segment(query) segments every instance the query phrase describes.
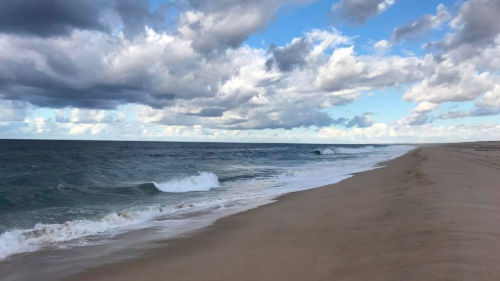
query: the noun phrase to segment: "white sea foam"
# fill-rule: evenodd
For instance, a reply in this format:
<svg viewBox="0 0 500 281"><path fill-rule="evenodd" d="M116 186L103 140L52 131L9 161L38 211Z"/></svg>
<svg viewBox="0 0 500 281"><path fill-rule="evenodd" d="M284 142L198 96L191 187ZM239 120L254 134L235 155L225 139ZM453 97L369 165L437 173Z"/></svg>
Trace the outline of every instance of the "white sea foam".
<svg viewBox="0 0 500 281"><path fill-rule="evenodd" d="M383 149L383 147L376 148L372 146L365 146L363 147L341 147L335 148L336 153L341 154L360 154L373 153Z"/></svg>
<svg viewBox="0 0 500 281"><path fill-rule="evenodd" d="M398 150L405 151L412 148L404 145L391 145L387 146L376 146L378 147L370 146L348 147L340 147L330 148L322 150L316 150L321 155L349 154L351 155L362 154L378 153L391 152L397 152Z"/></svg>
<svg viewBox="0 0 500 281"><path fill-rule="evenodd" d="M209 172L200 172L199 175L191 176L179 179L176 179L161 183L152 182L158 190L162 192L179 193L197 191L209 191L210 189L220 187L217 175L213 173Z"/></svg>
<svg viewBox="0 0 500 281"><path fill-rule="evenodd" d="M0 260L14 254L26 252L32 252L44 247L54 245L60 242L65 242L80 238L107 233L115 233L118 231L135 227L146 227L144 223L161 216L178 212L183 209L197 207L191 203L182 203L175 206L151 206L137 207L118 212L114 212L96 220L75 220L66 222L62 224L37 224L31 229L15 229L0 234Z"/></svg>

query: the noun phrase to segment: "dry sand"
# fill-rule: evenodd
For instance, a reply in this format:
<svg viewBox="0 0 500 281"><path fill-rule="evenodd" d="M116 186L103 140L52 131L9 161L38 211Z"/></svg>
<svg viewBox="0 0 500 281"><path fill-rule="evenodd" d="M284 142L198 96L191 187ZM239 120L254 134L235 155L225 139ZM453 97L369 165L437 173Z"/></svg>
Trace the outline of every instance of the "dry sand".
<svg viewBox="0 0 500 281"><path fill-rule="evenodd" d="M141 258L94 268L74 277L70 280L269 280L374 280L500 280L500 143L478 143L419 148L402 157L387 163L385 168L363 173L337 184L281 197L278 202L222 219L203 231L192 236L171 241Z"/></svg>

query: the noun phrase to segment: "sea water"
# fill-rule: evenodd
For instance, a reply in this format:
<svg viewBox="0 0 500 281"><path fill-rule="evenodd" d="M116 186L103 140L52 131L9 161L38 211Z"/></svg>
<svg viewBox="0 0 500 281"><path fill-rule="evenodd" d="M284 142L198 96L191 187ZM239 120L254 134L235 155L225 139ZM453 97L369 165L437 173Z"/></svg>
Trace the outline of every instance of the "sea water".
<svg viewBox="0 0 500 281"><path fill-rule="evenodd" d="M162 227L172 230L179 227L179 218L194 218L222 209L228 209L257 198L264 198L317 187L343 180L355 173L372 169L379 163L402 155L414 147L403 145L330 145L292 144L182 143L158 142L53 141L24 140L1 140L0 145L0 263L22 253L36 252L43 249L89 245L104 241L111 236L150 227L157 222L162 222Z"/></svg>

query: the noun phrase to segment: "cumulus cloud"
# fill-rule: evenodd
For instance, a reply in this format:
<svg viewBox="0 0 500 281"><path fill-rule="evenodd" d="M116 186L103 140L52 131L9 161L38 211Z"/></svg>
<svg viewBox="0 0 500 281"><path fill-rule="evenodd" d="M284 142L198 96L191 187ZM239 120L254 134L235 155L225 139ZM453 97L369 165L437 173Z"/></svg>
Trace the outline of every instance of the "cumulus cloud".
<svg viewBox="0 0 500 281"><path fill-rule="evenodd" d="M24 121L27 116L27 109L28 105L26 103L18 101L4 101L0 100L0 121L4 122L17 121Z"/></svg>
<svg viewBox="0 0 500 281"><path fill-rule="evenodd" d="M320 88L326 91L336 91L344 89L351 89L359 87L366 87L367 89L388 87L417 82L424 78L422 62L419 58L386 57L370 56L355 56L353 47L347 48L337 48L332 55L327 63L320 67L316 83Z"/></svg>
<svg viewBox="0 0 500 281"><path fill-rule="evenodd" d="M368 19L377 16L386 10L395 3L395 0L340 0L338 3L334 4L332 9L334 13L334 17L337 19L343 20L351 24L356 25L361 25L365 23Z"/></svg>
<svg viewBox="0 0 500 281"><path fill-rule="evenodd" d="M341 130L360 130L376 133L381 124L374 124L369 113L359 114L351 118L332 119L326 109L355 102L364 92L393 87L405 87L404 100L419 103L410 115L396 122L396 127L426 126L435 119L432 114L443 102L476 101L477 112L468 112L470 117L487 107L491 114L499 105L498 82L500 39L489 10L484 6L498 7L490 0L470 0L461 6L452 22L453 31L437 44L440 51L423 57L390 56L382 51L374 55L358 55L352 39L333 28L327 30L313 29L281 46L272 45L268 50L243 45L251 34L265 29L283 7L304 4L313 0L215 0L211 1L191 0L171 1L155 10L150 9L148 1L132 0L115 0L63 1L5 0L0 6L0 122L23 121L24 126L38 133L59 132L74 134L109 134L118 127L129 136L144 134L153 137L173 133L214 136L220 131L233 137L245 130L275 129L287 134L297 128L315 128L319 130L338 124ZM342 0L333 6L335 17L359 25L389 8L395 1ZM441 25L451 17L445 7L440 5L436 15L425 15L413 23L396 29L392 39L377 42L374 47L384 51L396 42L416 38ZM55 118L29 118L31 108L55 108ZM118 110L131 103L134 126L125 121L127 114ZM171 17L166 25L165 15Z"/></svg>
<svg viewBox="0 0 500 281"><path fill-rule="evenodd" d="M418 39L426 35L433 29L439 28L441 25L450 20L451 16L446 7L442 3L437 7L437 11L436 15L424 15L415 21L399 27L395 28L391 37L390 42L392 44L396 44L404 40L413 40Z"/></svg>
<svg viewBox="0 0 500 281"><path fill-rule="evenodd" d="M477 105L481 107L498 108L500 109L500 84L497 84L493 90L487 92L483 97L483 99L478 101Z"/></svg>
<svg viewBox="0 0 500 281"><path fill-rule="evenodd" d="M149 1L135 0L76 0L72 1L58 0L6 0L0 2L0 32L14 34L32 35L41 37L64 36L70 36L74 30L85 30L111 32L117 24L122 26L122 31L127 35L134 36L144 31L144 25L153 28L164 28L165 14L168 5L161 3L156 11L150 11Z"/></svg>
<svg viewBox="0 0 500 281"><path fill-rule="evenodd" d="M390 46L389 42L386 40L381 40L377 42L376 42L373 47L376 49L377 49L381 50L389 48Z"/></svg>
<svg viewBox="0 0 500 281"><path fill-rule="evenodd" d="M177 24L173 31L155 29L155 22L161 17L134 0L116 0L106 6L107 11L97 10L88 16L94 18L95 25L75 25L72 20L65 19L68 23L58 23L68 30L43 34L28 31L37 36L20 36L6 32L0 36L0 97L5 100L17 100L41 107L59 108L54 121L61 124L76 124L73 132L89 132L87 124L107 124L119 122L119 118L109 112L124 104L137 104L135 113L141 122L178 126L196 126L230 130L329 126L335 121L321 109L353 102L364 91L379 87L391 86L412 82L420 76L419 59L388 58L381 61L374 57L356 57L353 47L336 49L341 44L351 45L353 41L336 30L312 30L284 46L271 48L270 52L241 45L248 35L265 27L280 7L290 4L299 4L309 2L280 0L266 1L188 1L174 3L179 11ZM123 26L118 33L107 29L114 14ZM350 126L365 126L370 123L368 116L359 116ZM80 3L94 9L95 2ZM139 33L140 26L144 33L136 37L126 35ZM61 15L58 19L73 18ZM385 9L381 1L380 11ZM328 52L334 48L333 56Z"/></svg>
<svg viewBox="0 0 500 281"><path fill-rule="evenodd" d="M460 5L455 16L450 23L453 31L445 36L441 41L431 43L427 46L440 51L427 57L428 70L423 80L409 88L404 95L404 101L420 102L412 116L407 117L408 120L418 118L425 120L424 116L430 117L428 113L434 110L443 102L453 102L476 101L476 108L471 110L451 111L441 114L439 119L453 119L465 117L484 116L496 115L495 94L499 80L497 73L500 69L497 63L500 47L500 28L496 18L500 10L500 5L499 1L481 0L470 0ZM441 9L442 19L447 18L446 11ZM440 13L438 8L437 17ZM434 120L431 118L426 121Z"/></svg>
<svg viewBox="0 0 500 281"><path fill-rule="evenodd" d="M414 112L419 113L429 112L434 110L438 108L439 106L439 104L432 103L424 101L425 102L421 102L414 110Z"/></svg>
<svg viewBox="0 0 500 281"><path fill-rule="evenodd" d="M225 110L221 108L204 108L199 111L194 113L186 113L186 115L198 116L203 117L222 117L224 113Z"/></svg>
<svg viewBox="0 0 500 281"><path fill-rule="evenodd" d="M291 71L296 67L300 67L305 64L305 56L309 51L309 45L305 38L295 38L289 45L282 47L277 47L274 45L270 45L269 51L273 53L273 57L266 61L266 66L269 70L271 68L275 65L282 71Z"/></svg>
<svg viewBox="0 0 500 281"><path fill-rule="evenodd" d="M439 103L450 101L470 101L479 97L480 95L493 88L495 84L495 76L487 72L479 73L474 65L469 63L455 63L448 59L436 62L433 59L429 61L434 61L435 65L431 69L433 70L425 78L422 82L409 88L404 95L404 99L408 101L420 102Z"/></svg>
<svg viewBox="0 0 500 281"><path fill-rule="evenodd" d="M17 34L15 33L34 35L44 37L70 35L73 29L78 29L108 31L108 27L100 20L103 5L107 6L106 1L95 0L85 1L75 1L53 0L42 1L32 0L5 0L0 2L0 32Z"/></svg>
<svg viewBox="0 0 500 281"><path fill-rule="evenodd" d="M364 128L371 127L374 123L371 118L370 114L366 114L366 113L362 115L357 115L350 120L349 120L345 126L348 128L356 127L360 128Z"/></svg>
<svg viewBox="0 0 500 281"><path fill-rule="evenodd" d="M414 112L412 113L408 116L401 118L395 122L397 125L414 126L420 126L429 123L433 122L433 118L428 111L423 111L425 112Z"/></svg>
<svg viewBox="0 0 500 281"><path fill-rule="evenodd" d="M467 45L478 48L492 44L500 32L500 26L498 23L498 16L500 13L500 2L496 0L470 0L461 5L451 23L451 27L456 30L456 32L449 34L440 42L433 43L428 46L433 47L442 48L448 50L458 48Z"/></svg>
<svg viewBox="0 0 500 281"><path fill-rule="evenodd" d="M68 109L59 109L55 111L55 121L61 123L89 124L102 123L108 123L121 122L125 121L126 117L123 113L113 114L105 110L85 109L74 108L70 110Z"/></svg>
<svg viewBox="0 0 500 281"><path fill-rule="evenodd" d="M125 38L114 38L107 34L85 31L77 31L67 38L42 39L18 37L7 35L0 36L0 44L2 48L0 55L0 84L3 89L0 94L5 99L21 99L42 107L61 107L70 106L84 108L111 109L123 103L142 103L158 107L166 105L174 98L187 99L216 95L219 81L228 75L233 62L223 57L208 64L198 58L189 47L189 42L169 35L148 30L145 40L129 40Z"/></svg>
<svg viewBox="0 0 500 281"><path fill-rule="evenodd" d="M141 104L152 110L140 113L142 121L173 125L191 125L201 124L208 127L239 129L290 128L304 126L327 126L333 120L320 109L351 102L357 98L361 89L327 91L313 86L320 66L329 60L327 50L350 40L334 30L330 32L315 30L292 42L288 46L300 45L302 53L300 63L304 70L290 75L285 71L296 64L286 61L291 57L276 51L277 68L273 70L266 69L265 64L268 55L264 50L245 47L227 51L223 56L212 57L208 60L201 56L192 48L189 40L163 32L161 34L149 28L144 37L132 39L91 31L74 31L71 36L46 39L19 37L8 35L0 36L0 42L4 51L0 55L0 81L3 89L0 94L5 99L26 101L36 106L57 108L74 107L93 116L91 120L68 115L59 118L59 122L90 123L97 113L102 114L103 110L113 110L119 105L128 103ZM97 122L109 123L108 119ZM289 50L286 46L277 49Z"/></svg>
<svg viewBox="0 0 500 281"><path fill-rule="evenodd" d="M494 89L484 94L483 98L476 102L476 107L470 110L454 111L449 111L444 113L439 116L442 119L454 119L466 117L476 117L487 116L500 115L500 85L496 84Z"/></svg>
<svg viewBox="0 0 500 281"><path fill-rule="evenodd" d="M327 141L338 141L356 143L373 143L384 142L388 143L407 142L417 143L422 142L436 142L443 143L448 142L471 141L480 141L496 139L500 138L500 125L496 124L459 125L445 126L440 126L431 124L427 124L419 126L412 126L400 124L392 125L378 123L368 128L357 128L350 130L344 130L336 128L324 128L319 131L318 137Z"/></svg>
<svg viewBox="0 0 500 281"><path fill-rule="evenodd" d="M323 55L325 51L329 50L341 45L353 45L352 38L342 35L342 33L335 28L331 28L331 30L326 30L314 29L310 31L305 33L305 37L306 37L309 43L313 48L313 49L308 55L313 58L317 58L318 56Z"/></svg>
<svg viewBox="0 0 500 281"><path fill-rule="evenodd" d="M191 40L193 49L203 54L208 55L220 52L230 48L238 48L250 35L267 27L268 22L274 18L279 8L288 5L301 4L313 1L311 0L253 0L255 1L241 0L232 1L224 0L216 0L210 1L190 0L188 1L190 9L180 16L178 32L185 38Z"/></svg>
<svg viewBox="0 0 500 281"><path fill-rule="evenodd" d="M358 127L359 128L366 128L371 127L374 123L371 117L372 113L366 112L361 115L357 115L350 119L346 118L339 118L333 121L334 126L335 125L342 126L348 128Z"/></svg>

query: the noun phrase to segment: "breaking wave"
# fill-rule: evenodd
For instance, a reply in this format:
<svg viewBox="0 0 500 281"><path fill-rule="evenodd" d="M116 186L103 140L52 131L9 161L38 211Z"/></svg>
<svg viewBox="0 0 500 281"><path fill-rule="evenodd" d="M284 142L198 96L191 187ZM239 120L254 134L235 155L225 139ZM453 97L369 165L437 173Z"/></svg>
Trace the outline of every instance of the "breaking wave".
<svg viewBox="0 0 500 281"><path fill-rule="evenodd" d="M332 155L336 154L335 150L331 149L327 149L323 150L316 150L315 153L319 155Z"/></svg>
<svg viewBox="0 0 500 281"><path fill-rule="evenodd" d="M180 193L198 191L209 191L210 189L220 187L220 184L218 178L214 173L208 172L200 172L198 175L172 180L166 182L160 183L153 182L153 183L157 190L163 192L176 193Z"/></svg>
<svg viewBox="0 0 500 281"><path fill-rule="evenodd" d="M335 152L339 154L362 154L378 152L384 150L385 147L376 147L378 148L371 146L367 146L363 147L358 147L354 148L342 147L335 148Z"/></svg>
<svg viewBox="0 0 500 281"><path fill-rule="evenodd" d="M191 209L196 204L188 203L182 203L174 206L151 206L137 207L122 211L110 213L100 219L92 220L76 220L70 221L60 224L37 224L31 229L14 229L0 234L0 260L14 254L35 251L44 247L55 245L60 242L64 242L96 235L100 235L128 229L131 227L142 227L147 222L155 218L174 213L182 209Z"/></svg>
<svg viewBox="0 0 500 281"><path fill-rule="evenodd" d="M352 147L340 147L330 148L322 150L315 150L314 152L319 155L337 155L335 154L344 155L369 154L372 153L395 152L400 150L403 151L408 150L412 147L401 145L391 145L387 146L379 146L373 147L375 146Z"/></svg>

